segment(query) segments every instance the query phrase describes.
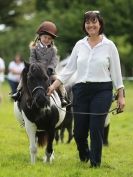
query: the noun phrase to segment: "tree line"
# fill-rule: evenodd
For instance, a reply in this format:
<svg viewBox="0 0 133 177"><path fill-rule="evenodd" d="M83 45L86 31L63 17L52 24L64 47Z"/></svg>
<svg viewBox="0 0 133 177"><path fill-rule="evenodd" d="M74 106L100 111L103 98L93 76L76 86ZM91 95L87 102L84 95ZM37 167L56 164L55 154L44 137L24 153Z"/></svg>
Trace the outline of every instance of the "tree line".
<svg viewBox="0 0 133 177"><path fill-rule="evenodd" d="M59 55L61 60L69 55L76 41L83 37L85 35L82 30L83 15L85 11L92 10L99 10L104 17L105 25L105 35L114 41L119 50L124 76L132 76L133 74L133 37L132 28L133 30L133 25L132 21L133 17L132 11L133 11L133 0L114 0L110 1L104 0L58 0L59 1L51 0L8 0L4 1L0 0L0 23L0 27L3 27L0 31L0 56L5 59L7 65L11 59L12 60L16 53L21 53L24 60L28 60L29 56L29 45L30 41L34 39L36 32L37 27L45 20L50 20L56 23L58 29L58 33L59 37L54 41L57 46Z"/></svg>

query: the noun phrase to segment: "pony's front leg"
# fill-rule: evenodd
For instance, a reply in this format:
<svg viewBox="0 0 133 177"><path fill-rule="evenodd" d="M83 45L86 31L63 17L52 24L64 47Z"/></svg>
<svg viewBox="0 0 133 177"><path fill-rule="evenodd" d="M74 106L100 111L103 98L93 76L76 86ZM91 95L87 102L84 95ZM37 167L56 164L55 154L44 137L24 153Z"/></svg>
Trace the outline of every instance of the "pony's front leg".
<svg viewBox="0 0 133 177"><path fill-rule="evenodd" d="M37 129L36 125L27 119L26 116L24 116L25 124L26 131L29 139L30 146L29 147L31 159L31 163L34 164L35 164L37 151L37 146L36 133Z"/></svg>
<svg viewBox="0 0 133 177"><path fill-rule="evenodd" d="M54 156L53 143L55 134L55 130L52 131L52 128L50 132L48 132L48 139L47 146L44 158L43 157L44 162L47 162L52 163L53 159L54 161Z"/></svg>
<svg viewBox="0 0 133 177"><path fill-rule="evenodd" d="M29 138L30 146L29 147L31 159L31 163L34 164L35 164L37 151L37 142L35 134L36 135L35 125L30 125L29 127L29 124L27 128L26 126L26 131Z"/></svg>

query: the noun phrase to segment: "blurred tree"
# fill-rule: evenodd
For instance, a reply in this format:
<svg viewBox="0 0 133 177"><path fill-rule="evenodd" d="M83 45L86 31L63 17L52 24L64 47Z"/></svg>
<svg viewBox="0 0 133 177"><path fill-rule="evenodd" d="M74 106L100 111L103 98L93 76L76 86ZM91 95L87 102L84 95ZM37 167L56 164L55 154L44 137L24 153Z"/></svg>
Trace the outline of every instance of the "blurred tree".
<svg viewBox="0 0 133 177"><path fill-rule="evenodd" d="M36 0L35 7L36 5L36 10L38 11L42 11L47 10L48 11L49 10L48 5L48 1L50 0Z"/></svg>
<svg viewBox="0 0 133 177"><path fill-rule="evenodd" d="M8 27L16 27L25 22L24 21L23 19L27 19L29 20L31 15L34 13L35 9L35 1L37 0L5 0L7 1L0 0L0 24L4 24Z"/></svg>
<svg viewBox="0 0 133 177"><path fill-rule="evenodd" d="M0 24L4 24L8 26L15 26L16 24L16 18L19 14L19 11L16 10L16 1L14 0L5 0L7 1L0 0Z"/></svg>
<svg viewBox="0 0 133 177"><path fill-rule="evenodd" d="M62 59L69 55L76 42L85 35L82 30L82 26L83 16L84 12L90 10L100 10L104 18L105 22L105 34L114 41L117 46L120 53L121 60L122 64L128 69L128 72L126 68L126 74L129 75L129 70L131 75L133 64L133 44L133 35L132 31L133 27L132 19L133 17L132 13L133 9L133 0L114 0L110 1L104 0L58 0L59 1L51 0L8 0L4 1L0 0L0 24L4 24L11 27L5 30L0 31L0 51L7 63L13 57L16 52L20 52L24 57L24 58L28 60L29 54L29 50L28 46L30 41L33 40L36 34L36 30L38 26L42 21L46 20L50 20L56 23L59 32L58 33L59 37L55 39L55 43L59 50L59 54Z"/></svg>
<svg viewBox="0 0 133 177"><path fill-rule="evenodd" d="M119 0L114 0L110 1L102 0L104 1L97 0L97 3L99 7L102 7L101 11L105 20L105 34L113 40L117 46L119 51L122 64L125 66L126 70L125 74L128 75L133 75L133 59L132 61L133 55L133 44L132 46L133 40L133 32L132 34L133 25L132 21L133 17L132 10L133 12L133 1L131 0L125 0L127 1Z"/></svg>

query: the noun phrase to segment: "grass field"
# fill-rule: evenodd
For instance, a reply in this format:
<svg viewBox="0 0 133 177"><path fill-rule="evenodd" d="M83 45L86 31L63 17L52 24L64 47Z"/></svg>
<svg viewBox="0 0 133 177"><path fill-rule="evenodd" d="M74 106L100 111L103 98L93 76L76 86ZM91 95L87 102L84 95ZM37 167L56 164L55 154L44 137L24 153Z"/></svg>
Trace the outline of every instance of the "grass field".
<svg viewBox="0 0 133 177"><path fill-rule="evenodd" d="M89 168L89 164L85 164L80 162L78 156L74 140L72 140L71 144L63 144L59 143L57 146L54 142L55 159L52 165L42 163L42 157L44 153L44 149L39 148L36 163L35 165L30 165L29 145L25 129L20 128L14 116L13 111L13 102L9 99L8 93L10 92L8 84L5 82L0 89L0 95L2 95L2 101L0 104L0 177L133 177L133 97L133 82L125 82L126 92L126 105L125 112L121 114L114 116L110 113L111 119L111 127L109 137L109 147L103 147L103 155L101 168L95 169ZM67 132L64 137L67 138Z"/></svg>

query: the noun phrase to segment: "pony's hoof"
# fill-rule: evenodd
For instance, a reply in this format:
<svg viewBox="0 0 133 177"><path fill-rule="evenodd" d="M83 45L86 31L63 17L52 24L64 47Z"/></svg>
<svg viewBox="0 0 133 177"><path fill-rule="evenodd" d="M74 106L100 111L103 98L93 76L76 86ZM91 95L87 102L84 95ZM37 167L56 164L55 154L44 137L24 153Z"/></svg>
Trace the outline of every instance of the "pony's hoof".
<svg viewBox="0 0 133 177"><path fill-rule="evenodd" d="M52 163L54 159L54 152L52 153L46 153L46 154L43 158L43 162L46 163Z"/></svg>

